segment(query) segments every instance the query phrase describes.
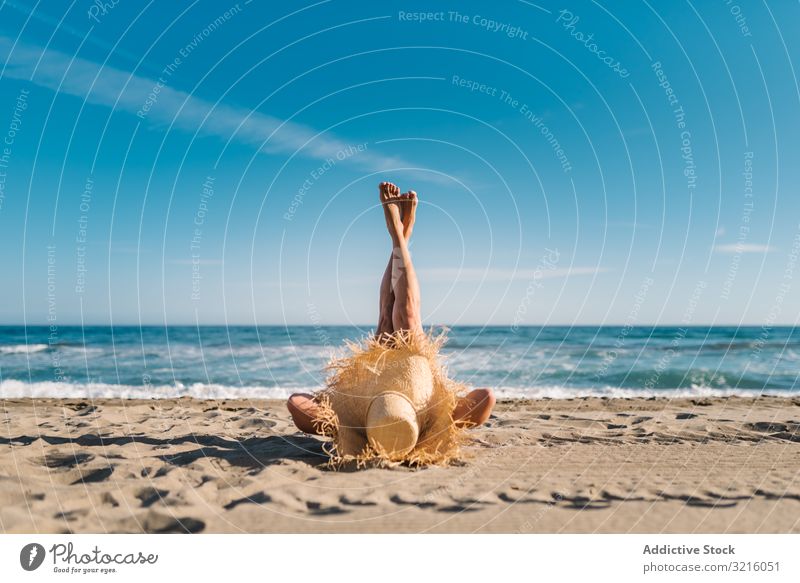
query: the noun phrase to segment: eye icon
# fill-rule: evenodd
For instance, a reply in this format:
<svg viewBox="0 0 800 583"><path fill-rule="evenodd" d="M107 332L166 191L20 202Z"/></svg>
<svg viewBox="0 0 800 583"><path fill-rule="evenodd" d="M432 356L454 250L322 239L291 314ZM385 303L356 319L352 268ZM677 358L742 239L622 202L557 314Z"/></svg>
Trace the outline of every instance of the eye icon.
<svg viewBox="0 0 800 583"><path fill-rule="evenodd" d="M45 558L45 550L43 546L37 543L30 543L23 547L20 553L20 563L23 569L27 571L33 571L40 567Z"/></svg>

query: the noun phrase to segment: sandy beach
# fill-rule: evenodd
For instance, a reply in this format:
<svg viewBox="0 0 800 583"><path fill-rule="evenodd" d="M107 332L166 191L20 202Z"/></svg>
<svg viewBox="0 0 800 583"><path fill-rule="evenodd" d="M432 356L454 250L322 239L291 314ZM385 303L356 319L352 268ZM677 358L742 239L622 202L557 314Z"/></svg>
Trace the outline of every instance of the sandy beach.
<svg viewBox="0 0 800 583"><path fill-rule="evenodd" d="M756 399L730 397L686 399L613 399L517 400L500 402L487 426L473 431L459 465L421 469L401 468L334 471L326 467L320 440L294 431L281 401L208 401L187 399L139 400L13 399L3 401L0 437L0 532L248 532L617 532L800 532L800 399L764 397Z"/></svg>

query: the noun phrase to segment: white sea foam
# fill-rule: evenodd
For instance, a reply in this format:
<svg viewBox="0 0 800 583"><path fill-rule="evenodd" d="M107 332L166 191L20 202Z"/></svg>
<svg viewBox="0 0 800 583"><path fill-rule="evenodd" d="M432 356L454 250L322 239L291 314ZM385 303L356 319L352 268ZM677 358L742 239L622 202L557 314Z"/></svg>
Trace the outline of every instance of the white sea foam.
<svg viewBox="0 0 800 583"><path fill-rule="evenodd" d="M284 399L296 392L314 392L321 387L288 387L238 386L202 383L165 385L128 385L97 383L81 384L49 381L29 383L16 380L5 380L0 383L0 398L127 398L150 399L188 397L199 399ZM560 399L590 397L626 398L645 397L686 398L731 396L754 397L769 395L791 397L800 395L800 391L707 388L642 390L611 387L589 389L557 386L522 387L496 387L495 391L498 398L517 399L540 399L545 398Z"/></svg>
<svg viewBox="0 0 800 583"><path fill-rule="evenodd" d="M791 391L776 389L766 389L762 390L750 389L723 389L704 387L668 389L639 389L612 387L604 387L591 389L575 387L552 386L521 387L498 387L494 389L497 398L518 399L540 399L544 398L561 399L592 397L625 398L645 398L656 397L673 399L675 398L721 397L730 396L749 397L770 396L791 397L800 396L800 391Z"/></svg>
<svg viewBox="0 0 800 583"><path fill-rule="evenodd" d="M41 352L47 350L48 346L47 344L17 344L15 345L10 345L0 346L0 354L20 354Z"/></svg>
<svg viewBox="0 0 800 583"><path fill-rule="evenodd" d="M130 385L99 383L89 383L81 384L49 381L29 383L16 380L5 380L0 383L0 398L127 398L150 399L188 397L199 399L286 398L294 392L312 392L320 388L288 388L257 386L236 386L200 383L165 385Z"/></svg>

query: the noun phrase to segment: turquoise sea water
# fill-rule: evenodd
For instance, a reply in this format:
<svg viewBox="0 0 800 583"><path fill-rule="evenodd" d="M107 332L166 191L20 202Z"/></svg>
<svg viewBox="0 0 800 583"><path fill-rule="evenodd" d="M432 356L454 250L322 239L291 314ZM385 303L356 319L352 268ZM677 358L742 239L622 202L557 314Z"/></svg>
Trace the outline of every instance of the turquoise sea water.
<svg viewBox="0 0 800 583"><path fill-rule="evenodd" d="M451 375L470 385L494 387L502 397L534 397L744 394L800 395L800 331L792 328L668 327L452 327L444 353ZM344 339L361 339L370 330L347 327L57 327L0 327L0 397L40 396L61 397L164 397L189 395L202 398L283 397L295 391L314 391L324 383L326 361L341 350Z"/></svg>

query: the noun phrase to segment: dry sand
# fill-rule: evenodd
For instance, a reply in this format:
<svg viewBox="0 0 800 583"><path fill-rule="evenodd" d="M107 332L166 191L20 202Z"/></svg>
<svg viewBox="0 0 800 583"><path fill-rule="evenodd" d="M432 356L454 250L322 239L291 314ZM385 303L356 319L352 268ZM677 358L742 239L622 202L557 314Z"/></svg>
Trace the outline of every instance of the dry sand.
<svg viewBox="0 0 800 583"><path fill-rule="evenodd" d="M579 399L500 402L488 426L473 431L462 464L449 467L333 471L326 468L320 440L294 431L282 401L96 400L19 399L0 401L0 532L691 532L800 532L800 399L762 397L758 399Z"/></svg>

